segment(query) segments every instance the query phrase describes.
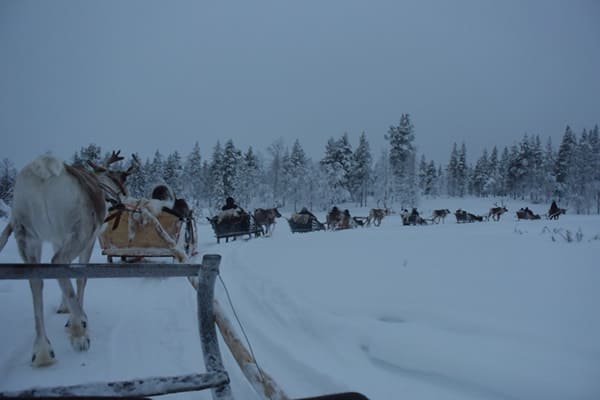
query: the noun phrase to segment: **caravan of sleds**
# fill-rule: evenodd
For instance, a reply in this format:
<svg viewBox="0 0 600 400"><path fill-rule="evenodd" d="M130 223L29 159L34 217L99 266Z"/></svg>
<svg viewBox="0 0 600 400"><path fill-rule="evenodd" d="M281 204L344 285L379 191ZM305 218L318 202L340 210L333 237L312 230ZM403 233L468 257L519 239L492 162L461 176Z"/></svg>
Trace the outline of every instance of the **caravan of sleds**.
<svg viewBox="0 0 600 400"><path fill-rule="evenodd" d="M232 198L228 198L227 203L219 214L207 219L211 225L218 243L221 239L232 240L240 236L246 236L247 238L270 235L276 222L276 218L283 217L277 208L257 208L252 215L235 204ZM334 206L327 212L324 223L320 221L306 206L286 219L292 233L303 233L328 230L333 231L380 225L384 217L393 214L389 208L375 208L371 209L368 216L351 216L349 209L341 210L338 206ZM444 223L449 215L454 214L457 223L469 223L487 221L499 221L502 215L509 211L504 205L500 206L495 205L486 214L478 215L459 208L453 213L448 209L442 209L434 210L429 218L422 217L415 207L410 212L405 208L400 214L403 225L423 225ZM517 220L530 220L541 219L540 214L535 214L527 207L516 211ZM566 209L559 208L554 201L545 217L549 219L557 219L561 214L565 214Z"/></svg>

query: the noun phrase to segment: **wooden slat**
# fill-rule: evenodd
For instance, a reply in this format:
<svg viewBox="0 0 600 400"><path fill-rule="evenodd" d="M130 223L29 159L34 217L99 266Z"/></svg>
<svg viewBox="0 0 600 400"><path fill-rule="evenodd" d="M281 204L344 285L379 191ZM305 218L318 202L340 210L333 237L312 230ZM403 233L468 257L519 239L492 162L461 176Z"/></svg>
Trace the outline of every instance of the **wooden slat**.
<svg viewBox="0 0 600 400"><path fill-rule="evenodd" d="M34 278L41 279L71 278L84 277L90 278L153 277L163 277L196 276L202 267L202 264L164 264L152 263L118 264L38 264L34 266L29 264L18 264L0 264L0 280L5 279L30 279Z"/></svg>
<svg viewBox="0 0 600 400"><path fill-rule="evenodd" d="M204 390L209 388L220 387L229 383L228 373L222 371L217 372L169 377L157 377L116 382L86 384L47 388L33 388L22 391L6 392L0 392L0 398L26 398L78 396L93 397L142 397L155 396L173 393Z"/></svg>
<svg viewBox="0 0 600 400"><path fill-rule="evenodd" d="M154 248L146 247L148 248L138 247L126 247L122 248L107 248L101 251L103 255L116 256L132 256L167 257L171 257L175 255L175 252L170 249L164 248Z"/></svg>

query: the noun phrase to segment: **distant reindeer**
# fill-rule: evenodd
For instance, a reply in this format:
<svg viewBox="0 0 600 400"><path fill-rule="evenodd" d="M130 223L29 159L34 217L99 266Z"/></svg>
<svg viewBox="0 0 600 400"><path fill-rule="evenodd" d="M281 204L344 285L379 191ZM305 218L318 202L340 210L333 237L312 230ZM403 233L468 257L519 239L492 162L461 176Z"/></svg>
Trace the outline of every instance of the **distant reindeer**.
<svg viewBox="0 0 600 400"><path fill-rule="evenodd" d="M271 208L265 209L261 208L257 208L254 212L254 216L256 223L262 227L264 231L265 235L271 235L273 230L276 223L276 218L280 218L282 216L277 208Z"/></svg>
<svg viewBox="0 0 600 400"><path fill-rule="evenodd" d="M553 200L547 215L549 219L554 220L558 220L560 215L562 214L566 214L566 209L562 208L559 208L554 200Z"/></svg>
<svg viewBox="0 0 600 400"><path fill-rule="evenodd" d="M432 214L431 221L437 224L441 221L444 223L447 215L451 214L451 211L448 209L436 209L438 210L434 210Z"/></svg>
<svg viewBox="0 0 600 400"><path fill-rule="evenodd" d="M389 210L386 208L380 209L382 208L374 208L370 210L370 211L366 221L367 226L370 226L371 222L376 226L379 226L384 216L389 215Z"/></svg>
<svg viewBox="0 0 600 400"><path fill-rule="evenodd" d="M51 262L55 264L69 264L78 256L80 264L89 262L95 241L106 216L107 208L106 201L115 205L120 203L120 195L127 195L124 183L134 166L125 171L108 170L109 165L124 158L114 152L102 167L89 162L93 168L93 172L81 165L68 165L50 155L43 155L24 167L16 177L11 219L0 236L0 252L3 248L12 232L14 234L21 258L26 264L40 264L43 241L53 244L54 252ZM72 347L79 352L89 349L90 341L87 331L87 318L83 308L83 297L86 280L82 278L77 278L77 295L69 278L63 278L58 281L70 315L67 325ZM30 279L34 310L36 336L34 340L32 362L33 366L49 365L55 361L55 355L45 330L43 306L43 279Z"/></svg>
<svg viewBox="0 0 600 400"><path fill-rule="evenodd" d="M333 230L337 229L341 221L342 217L342 213L337 206L333 206L330 212L326 215L326 219L327 229L332 230Z"/></svg>
<svg viewBox="0 0 600 400"><path fill-rule="evenodd" d="M509 210L503 205L498 207L496 203L494 208L490 208L488 215L488 218L492 217L492 220L497 221L499 221L500 217L503 213L507 212Z"/></svg>

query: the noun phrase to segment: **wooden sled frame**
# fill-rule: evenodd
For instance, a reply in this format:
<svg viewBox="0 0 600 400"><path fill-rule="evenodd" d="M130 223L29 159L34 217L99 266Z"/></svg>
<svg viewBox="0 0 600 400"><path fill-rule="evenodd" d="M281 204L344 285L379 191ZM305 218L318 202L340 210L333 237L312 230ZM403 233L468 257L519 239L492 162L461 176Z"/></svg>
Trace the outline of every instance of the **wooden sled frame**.
<svg viewBox="0 0 600 400"><path fill-rule="evenodd" d="M99 242L102 249L102 254L107 256L107 262L112 263L114 257L120 257L124 262L129 257L137 258L144 257L170 257L182 263L195 249L196 241L195 222L193 218L181 219L169 213L162 211L156 216L143 206L125 213L115 230L112 224L108 224L99 236Z"/></svg>
<svg viewBox="0 0 600 400"><path fill-rule="evenodd" d="M322 230L326 230L325 225L317 220L313 220L308 224L302 224L294 222L290 217L290 219L286 218L289 225L292 233L304 233L317 231Z"/></svg>
<svg viewBox="0 0 600 400"><path fill-rule="evenodd" d="M252 214L246 213L249 219L247 229L241 229L241 223L228 223L224 220L220 225L216 221L216 217L211 218L207 218L211 225L217 239L217 243L220 243L220 239L225 239L227 243L231 237L233 241L239 236L248 235L248 239L252 238L252 236L257 237L264 235L264 230L256 221Z"/></svg>

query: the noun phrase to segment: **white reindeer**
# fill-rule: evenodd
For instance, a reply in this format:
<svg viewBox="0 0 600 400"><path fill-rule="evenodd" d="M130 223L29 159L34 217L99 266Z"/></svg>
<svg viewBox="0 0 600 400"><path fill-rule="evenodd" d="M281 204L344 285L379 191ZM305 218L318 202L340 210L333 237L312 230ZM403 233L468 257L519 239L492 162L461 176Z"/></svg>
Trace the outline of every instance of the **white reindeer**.
<svg viewBox="0 0 600 400"><path fill-rule="evenodd" d="M89 262L95 241L106 216L106 201L118 201L121 194L126 195L124 183L133 166L126 171L108 171L108 165L124 158L114 152L103 168L91 163L94 168L94 173L80 165L68 165L50 155L41 156L23 168L16 178L11 219L0 236L0 251L3 249L11 233L14 233L20 255L25 263L33 264L40 263L43 242L49 242L53 245L54 253L51 262L57 264L69 264L78 256L80 264ZM57 279L66 305L70 314L67 326L72 347L79 352L89 350L90 341L87 331L87 318L83 308L83 295L86 282L84 278L77 279L77 296L69 278ZM55 355L46 333L43 315L43 279L30 279L30 285L33 300L36 336L34 340L32 362L33 366L43 366L51 364L55 361Z"/></svg>

